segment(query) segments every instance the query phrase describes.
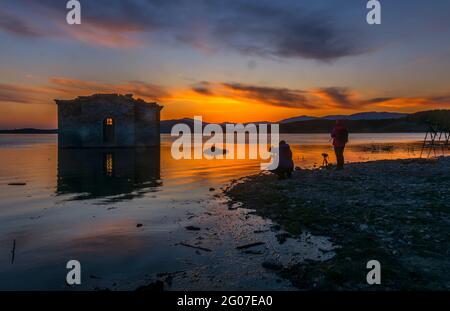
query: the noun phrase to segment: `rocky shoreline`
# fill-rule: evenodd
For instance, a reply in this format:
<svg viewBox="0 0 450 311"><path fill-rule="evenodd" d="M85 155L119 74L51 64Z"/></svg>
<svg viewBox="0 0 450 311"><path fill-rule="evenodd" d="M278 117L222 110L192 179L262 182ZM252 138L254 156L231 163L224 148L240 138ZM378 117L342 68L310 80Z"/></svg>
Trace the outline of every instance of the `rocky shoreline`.
<svg viewBox="0 0 450 311"><path fill-rule="evenodd" d="M289 280L299 289L338 290L450 290L450 284L450 200L450 157L433 159L390 160L348 164L343 172L330 169L299 170L294 172L292 179L279 181L274 175L261 173L234 182L224 190L232 203L241 202L243 207L255 210L257 214L275 221L287 232L295 238L305 232L329 237L336 246L336 255L325 261L308 261L283 267L278 273ZM367 262L374 259L381 262L382 285L368 285L366 281Z"/></svg>

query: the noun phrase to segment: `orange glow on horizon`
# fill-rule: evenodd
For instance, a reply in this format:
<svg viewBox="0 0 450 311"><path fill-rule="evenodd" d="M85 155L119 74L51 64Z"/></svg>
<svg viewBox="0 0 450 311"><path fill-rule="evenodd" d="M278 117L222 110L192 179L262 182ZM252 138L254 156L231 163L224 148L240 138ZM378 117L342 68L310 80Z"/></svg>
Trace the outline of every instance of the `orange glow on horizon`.
<svg viewBox="0 0 450 311"><path fill-rule="evenodd" d="M275 122L284 119L301 115L318 116L337 114L350 114L367 111L381 111L410 113L426 110L450 108L450 96L443 95L430 97L401 97L372 101L364 99L363 95L354 90L341 90L336 88L331 90L315 89L307 91L299 91L280 88L269 88L249 86L236 84L231 86L218 83L208 83L208 90L196 90L191 87L167 88L139 81L116 84L101 83L67 78L51 78L47 85L12 85L0 84L0 111L0 129L32 127L37 128L56 128L57 124L56 106L54 102L54 98L67 99L74 98L81 95L88 95L96 93L132 93L137 98L141 98L148 101L156 101L165 107L161 113L161 120L191 118L195 116L202 116L204 121L216 123L229 122L237 122L241 123L261 121ZM296 95L302 100L304 92L305 102L299 102L297 107ZM268 90L267 95L260 90ZM286 97L288 102L283 102Z"/></svg>

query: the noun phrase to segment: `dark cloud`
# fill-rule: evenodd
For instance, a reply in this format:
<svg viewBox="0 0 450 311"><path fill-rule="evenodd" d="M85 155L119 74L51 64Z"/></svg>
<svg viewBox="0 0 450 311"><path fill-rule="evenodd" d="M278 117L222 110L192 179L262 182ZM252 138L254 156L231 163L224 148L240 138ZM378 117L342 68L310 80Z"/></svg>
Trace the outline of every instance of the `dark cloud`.
<svg viewBox="0 0 450 311"><path fill-rule="evenodd" d="M0 83L0 102L14 103L23 104L33 104L40 103L39 99L44 96L49 94L49 89L44 87L36 86L9 84Z"/></svg>
<svg viewBox="0 0 450 311"><path fill-rule="evenodd" d="M391 97L377 97L379 98L374 98L367 100L367 103L372 104L380 103L396 99L397 98Z"/></svg>
<svg viewBox="0 0 450 311"><path fill-rule="evenodd" d="M337 22L336 10L308 9L311 5L305 1L286 0L282 1L254 0L230 0L226 1L214 0L147 0L98 0L82 2L82 20L96 26L104 31L126 33L130 31L137 31L148 35L151 42L157 39L170 43L187 44L197 48L210 51L229 50L245 54L282 58L303 58L330 61L343 57L359 54L366 50L362 41L364 37L345 27L341 20ZM35 14L50 14L52 19L64 20L65 8L58 0L42 0L34 3L24 0L18 0L19 4L33 5ZM24 25L23 20L14 23L10 20L0 24L4 30L18 34L41 35L41 33L33 33L32 29ZM101 44L101 39L96 43L94 39L92 44Z"/></svg>
<svg viewBox="0 0 450 311"><path fill-rule="evenodd" d="M213 91L211 90L210 85L208 82L200 82L193 86L192 85L192 90L200 94L205 95L213 95Z"/></svg>
<svg viewBox="0 0 450 311"><path fill-rule="evenodd" d="M0 28L8 32L12 33L16 35L28 37L34 37L39 36L42 34L32 26L27 23L23 20L11 14L4 12L0 11Z"/></svg>
<svg viewBox="0 0 450 311"><path fill-rule="evenodd" d="M0 84L0 102L9 102L23 104L45 104L54 103L48 98L63 97L71 97L81 95L90 95L96 93L115 93L130 94L150 100L160 100L171 95L163 87L150 83L142 81L130 81L119 84L115 84L101 83L61 77L54 77L49 80L50 84L37 86L9 84Z"/></svg>
<svg viewBox="0 0 450 311"><path fill-rule="evenodd" d="M0 84L0 102L5 102L24 103L28 103L31 101L30 99L24 91L26 91L24 89L11 85L4 84Z"/></svg>
<svg viewBox="0 0 450 311"><path fill-rule="evenodd" d="M333 17L322 11L308 11L306 7L299 7L295 2L287 1L270 2L266 1L242 1L237 4L230 6L231 11L221 17L213 32L215 36L219 38L229 46L247 54L256 54L265 56L288 57L297 57L329 61L343 57L363 53L363 48L357 46L355 41L357 37L350 29L342 29Z"/></svg>
<svg viewBox="0 0 450 311"><path fill-rule="evenodd" d="M434 96L430 98L430 101L436 103L450 103L450 94L446 94L448 95L436 96Z"/></svg>
<svg viewBox="0 0 450 311"><path fill-rule="evenodd" d="M136 81L130 81L128 84L121 86L122 88L130 93L137 95L142 97L155 99L157 100L165 97L169 95L163 87L150 83L142 81L138 81L134 80Z"/></svg>
<svg viewBox="0 0 450 311"><path fill-rule="evenodd" d="M60 93L67 93L71 94L75 92L102 93L108 92L111 93L130 93L140 97L157 100L169 96L168 92L161 86L146 82L137 80L131 81L121 84L115 84L101 83L61 77L50 78L52 89Z"/></svg>
<svg viewBox="0 0 450 311"><path fill-rule="evenodd" d="M378 97L365 99L355 90L345 87L329 87L306 90L276 87L253 85L234 82L226 83L220 83L203 81L192 86L191 89L197 93L206 96L215 96L234 99L250 103L257 103L286 108L319 109L328 108L344 110L356 110L369 107L375 107L379 104L395 107L396 106L441 105L439 106L450 104L450 96L445 93L439 96L411 97Z"/></svg>
<svg viewBox="0 0 450 311"><path fill-rule="evenodd" d="M284 88L268 87L255 86L237 83L223 83L222 85L229 90L236 91L246 98L275 106L294 108L307 108L312 109L317 108L309 102L304 91Z"/></svg>
<svg viewBox="0 0 450 311"><path fill-rule="evenodd" d="M408 102L408 98L412 101L422 101L423 103L427 103L431 105L450 104L450 95L448 94L443 94L445 95L436 96L414 97L409 98L405 97L384 97L374 98L364 101L364 103L369 104L376 104L388 102L393 101L403 101Z"/></svg>
<svg viewBox="0 0 450 311"><path fill-rule="evenodd" d="M359 103L357 103L351 99L351 93L349 89L348 88L336 87L329 87L325 88L322 88L317 92L326 98L336 106L342 108L354 108L354 106L358 104Z"/></svg>

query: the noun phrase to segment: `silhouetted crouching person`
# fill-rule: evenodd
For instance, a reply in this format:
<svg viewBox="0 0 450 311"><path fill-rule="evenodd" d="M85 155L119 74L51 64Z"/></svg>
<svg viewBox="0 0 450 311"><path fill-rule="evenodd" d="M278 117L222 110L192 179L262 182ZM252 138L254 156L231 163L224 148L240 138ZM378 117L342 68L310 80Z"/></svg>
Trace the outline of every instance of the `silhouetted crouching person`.
<svg viewBox="0 0 450 311"><path fill-rule="evenodd" d="M279 179L291 178L292 172L294 168L294 164L292 158L292 152L289 145L285 141L281 141L280 140L278 154L279 152L279 164L278 166L273 172L278 175Z"/></svg>
<svg viewBox="0 0 450 311"><path fill-rule="evenodd" d="M345 146L348 141L348 131L344 124L342 120L337 120L335 126L332 131L331 136L333 139L333 144L336 156L337 162L337 168L335 168L339 170L343 169L344 165L344 152Z"/></svg>

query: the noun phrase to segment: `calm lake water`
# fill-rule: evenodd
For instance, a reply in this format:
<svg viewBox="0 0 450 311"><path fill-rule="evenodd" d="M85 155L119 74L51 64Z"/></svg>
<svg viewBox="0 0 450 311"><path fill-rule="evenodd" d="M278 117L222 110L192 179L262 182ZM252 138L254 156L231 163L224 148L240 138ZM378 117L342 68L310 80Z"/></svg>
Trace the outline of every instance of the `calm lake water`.
<svg viewBox="0 0 450 311"><path fill-rule="evenodd" d="M0 290L60 290L69 288L65 283L67 261L75 259L81 262L82 284L74 289L104 289L132 290L156 280L163 280L167 289L245 289L249 290L292 289L290 284L260 266L264 260L276 259L286 263L308 259L318 260L333 256L332 246L326 237L311 237L306 233L297 239L290 239L281 246L270 229L273 224L244 209L229 209L220 189L230 181L259 171L259 160L174 160L170 154L171 136L162 135L161 149L149 150L120 149L112 150L57 150L57 135L0 135ZM355 162L374 160L419 157L422 134L352 134L346 153L346 161ZM295 164L303 169L322 165L322 153L328 153L330 162L335 161L328 134L288 134L281 137L289 142L293 150ZM237 246L264 240L265 245L252 248L253 252L238 251ZM187 230L185 226L197 226L199 231Z"/></svg>

